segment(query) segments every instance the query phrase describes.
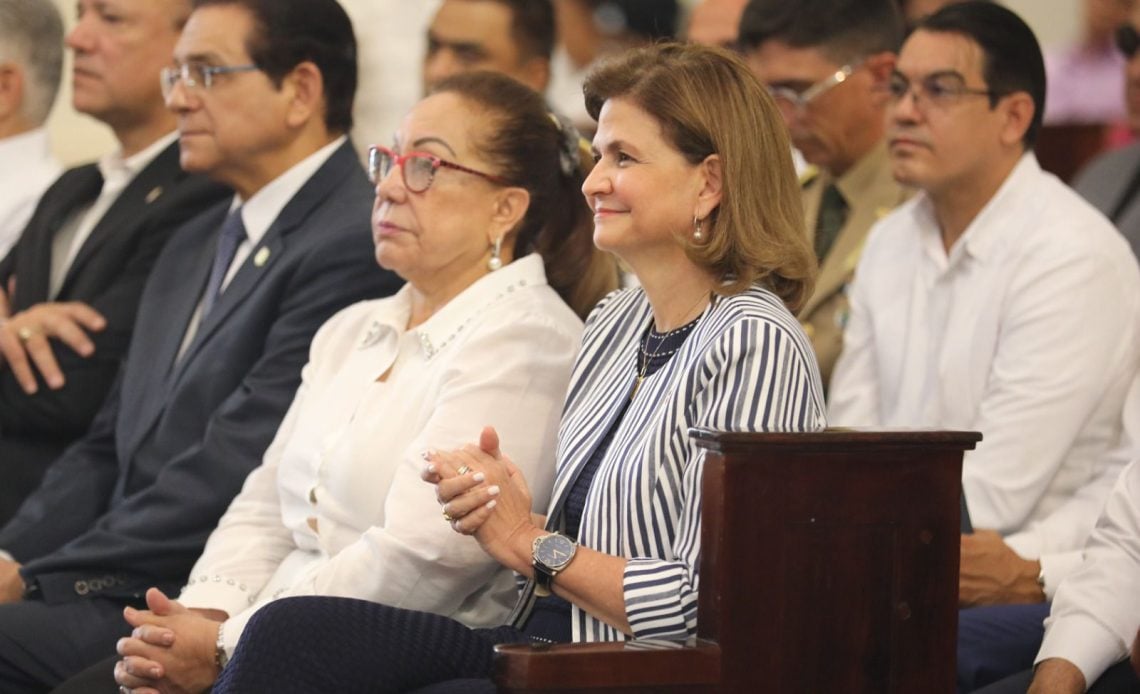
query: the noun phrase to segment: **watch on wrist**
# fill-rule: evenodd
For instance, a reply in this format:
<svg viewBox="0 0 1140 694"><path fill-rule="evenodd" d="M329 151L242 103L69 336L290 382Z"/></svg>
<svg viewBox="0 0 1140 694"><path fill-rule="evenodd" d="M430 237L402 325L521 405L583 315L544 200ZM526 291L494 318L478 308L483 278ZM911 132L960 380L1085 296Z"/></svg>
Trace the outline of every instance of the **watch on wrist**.
<svg viewBox="0 0 1140 694"><path fill-rule="evenodd" d="M224 622L219 623L215 646L215 663L218 668L219 672L224 669L228 662L229 658L225 648L224 629Z"/></svg>
<svg viewBox="0 0 1140 694"><path fill-rule="evenodd" d="M532 554L536 595L542 597L550 595L553 579L560 572L566 568L575 556L577 544L564 535L553 533L535 539L532 546Z"/></svg>

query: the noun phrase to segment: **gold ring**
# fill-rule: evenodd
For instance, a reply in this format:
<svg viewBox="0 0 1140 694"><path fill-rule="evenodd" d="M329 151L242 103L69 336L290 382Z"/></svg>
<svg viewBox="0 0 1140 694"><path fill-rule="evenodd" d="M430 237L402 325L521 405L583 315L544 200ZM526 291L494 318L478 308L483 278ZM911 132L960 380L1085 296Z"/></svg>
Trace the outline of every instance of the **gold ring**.
<svg viewBox="0 0 1140 694"><path fill-rule="evenodd" d="M471 467L467 465L463 465L457 469L457 474L460 476L466 475L466 474L471 471Z"/></svg>
<svg viewBox="0 0 1140 694"><path fill-rule="evenodd" d="M449 523L454 522L456 519L448 514L445 507L442 509L442 515L445 521Z"/></svg>
<svg viewBox="0 0 1140 694"><path fill-rule="evenodd" d="M25 326L18 329L17 335L20 340L25 343L29 341L36 333L31 327Z"/></svg>

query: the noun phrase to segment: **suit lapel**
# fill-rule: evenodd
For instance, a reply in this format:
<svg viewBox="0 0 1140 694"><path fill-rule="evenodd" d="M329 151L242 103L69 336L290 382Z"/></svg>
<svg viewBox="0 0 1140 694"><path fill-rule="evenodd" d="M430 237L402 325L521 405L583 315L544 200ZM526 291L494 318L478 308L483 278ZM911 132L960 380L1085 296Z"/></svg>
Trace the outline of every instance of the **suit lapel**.
<svg viewBox="0 0 1140 694"><path fill-rule="evenodd" d="M151 332L135 331L132 351L147 355L151 364L150 373L139 381L137 390L142 392L123 394L134 409L137 419L132 440L124 442L124 461L129 458L164 410L175 360L191 318L196 308L210 270L219 229L228 209L228 202L215 206L189 223L195 225L193 232L188 229L184 233L195 235L202 240L186 260L184 267L189 268L184 280L166 285L164 294L156 298L156 303L164 309L160 329ZM156 285L153 281L147 285L147 291L156 291ZM124 382L124 387L134 386L136 379Z"/></svg>
<svg viewBox="0 0 1140 694"><path fill-rule="evenodd" d="M203 345L223 326L232 313L240 307L243 301L266 275L283 252L285 247L282 236L285 231L271 228L262 241L253 249L217 300L208 315L203 318L193 338L181 360L175 365L174 374L170 387L174 388L186 367L194 358ZM213 259L212 253L207 261L199 288L194 295L200 301ZM199 305L196 299L194 306Z"/></svg>
<svg viewBox="0 0 1140 694"><path fill-rule="evenodd" d="M185 176L179 165L179 144L175 142L165 148L161 153L133 178L99 221L78 251L68 270L60 291L61 295L65 294L69 285L84 266L111 239L124 233L124 229L136 226L152 205L158 204L166 192Z"/></svg>
<svg viewBox="0 0 1140 694"><path fill-rule="evenodd" d="M284 207L261 240L251 251L201 324L182 358L176 366L170 385L173 389L203 347L221 328L283 255L287 247L286 237L296 229L302 226L311 213L332 194L354 167L360 167L350 142L345 142L299 190ZM211 244L211 256L205 260L205 278L212 263L213 247L217 244ZM204 280L195 295L195 306L204 286Z"/></svg>
<svg viewBox="0 0 1140 694"><path fill-rule="evenodd" d="M62 176L58 184L59 195L45 200L44 210L46 215L27 240L29 246L20 253L16 269L17 289L13 309L20 310L49 299L49 288L51 272L53 241L62 226L80 207L91 204L95 198L91 195L92 178L99 175L96 164L88 164L71 170Z"/></svg>

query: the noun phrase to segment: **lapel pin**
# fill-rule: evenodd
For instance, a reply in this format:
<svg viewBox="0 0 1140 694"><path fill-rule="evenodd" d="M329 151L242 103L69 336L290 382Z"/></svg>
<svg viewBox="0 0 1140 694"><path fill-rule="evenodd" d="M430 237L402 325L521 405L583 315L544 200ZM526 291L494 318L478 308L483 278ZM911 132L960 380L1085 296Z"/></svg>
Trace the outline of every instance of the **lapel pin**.
<svg viewBox="0 0 1140 694"><path fill-rule="evenodd" d="M254 262L255 266L260 268L266 264L270 256L270 250L263 245L257 252L254 258Z"/></svg>
<svg viewBox="0 0 1140 694"><path fill-rule="evenodd" d="M160 185L150 190L146 196L145 200L147 204L153 203L157 199L163 194L163 189Z"/></svg>

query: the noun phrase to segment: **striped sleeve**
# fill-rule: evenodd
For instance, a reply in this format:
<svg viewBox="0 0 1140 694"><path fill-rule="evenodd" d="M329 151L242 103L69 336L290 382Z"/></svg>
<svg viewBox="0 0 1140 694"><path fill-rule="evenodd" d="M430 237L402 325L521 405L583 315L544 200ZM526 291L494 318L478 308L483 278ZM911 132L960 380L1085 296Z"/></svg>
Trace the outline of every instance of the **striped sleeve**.
<svg viewBox="0 0 1140 694"><path fill-rule="evenodd" d="M722 431L813 431L826 425L816 367L794 327L775 318L750 318L728 325L705 353L697 371L699 376L691 394L689 423ZM635 638L684 639L696 634L701 526L701 488L705 451L687 439L688 459L681 482L681 507L669 552L664 557L630 559L626 566L623 581L627 616Z"/></svg>

